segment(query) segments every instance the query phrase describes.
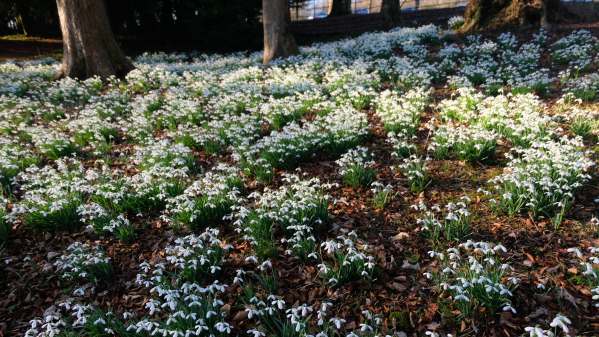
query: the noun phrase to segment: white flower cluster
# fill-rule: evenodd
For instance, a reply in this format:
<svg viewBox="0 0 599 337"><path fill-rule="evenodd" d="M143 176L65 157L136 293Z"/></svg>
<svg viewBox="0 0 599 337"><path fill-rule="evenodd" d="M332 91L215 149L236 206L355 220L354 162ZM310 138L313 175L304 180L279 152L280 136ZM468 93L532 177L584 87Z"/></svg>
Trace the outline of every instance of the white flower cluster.
<svg viewBox="0 0 599 337"><path fill-rule="evenodd" d="M389 184L385 185L379 181L375 181L371 183L371 191L373 195L373 204L375 208L380 209L384 208L387 203L394 197L393 192L394 191L393 186Z"/></svg>
<svg viewBox="0 0 599 337"><path fill-rule="evenodd" d="M562 104L560 107L559 116L564 118L569 124L570 131L575 135L584 138L599 133L599 111L591 108L585 108L577 104L573 105L566 103L562 99ZM578 98L577 101L581 101Z"/></svg>
<svg viewBox="0 0 599 337"><path fill-rule="evenodd" d="M23 127L24 131L31 139L31 141L38 150L46 157L53 160L73 154L77 151L77 146L69 135L61 130L60 126L55 123L53 123L46 127L41 126L29 127Z"/></svg>
<svg viewBox="0 0 599 337"><path fill-rule="evenodd" d="M484 242L474 242L469 240L454 248L450 248L443 252L430 251L429 256L438 262L437 271L424 273L427 278L432 279L440 292L448 292L455 306L463 317L470 317L476 314L477 310L483 307L493 312L499 309L515 312L511 304L512 291L519 282L516 277L510 276L512 268L508 264L504 263L501 255L507 252L505 246Z"/></svg>
<svg viewBox="0 0 599 337"><path fill-rule="evenodd" d="M17 180L20 184L20 188L24 193L22 198L13 208L11 216L15 218L19 215L23 215L23 220L26 225L39 229L48 230L71 228L76 228L80 222L77 213L77 209L82 202L83 195L91 190L89 183L85 178L82 164L76 160L66 159L68 160L57 160L54 165L41 168L34 166L28 168L17 176Z"/></svg>
<svg viewBox="0 0 599 337"><path fill-rule="evenodd" d="M20 218L26 225L42 230L75 229L84 222L101 232L109 221L123 213L130 212L137 214L159 206L161 201L172 195L183 192L183 182L188 177L186 168L177 169L157 165L132 176L122 177L122 172L105 167L101 170L89 169L85 171L81 162L74 159L60 159L49 165L41 168L33 166L20 173L16 178L19 188L23 192L22 197L12 209L11 217L16 220Z"/></svg>
<svg viewBox="0 0 599 337"><path fill-rule="evenodd" d="M92 306L74 303L69 299L45 310L43 317L37 318L30 321L30 328L25 332L24 337L50 337L59 336L65 333L73 332L77 329L83 328L87 326L92 326L95 328L104 325L105 321L101 319L90 320L90 313L92 310ZM114 331L101 329L99 330L108 334L113 334Z"/></svg>
<svg viewBox="0 0 599 337"><path fill-rule="evenodd" d="M107 225L102 228L103 230L108 232L113 233L121 228L126 227L130 227L131 225L129 220L123 214L119 214L116 218L109 221L108 225Z"/></svg>
<svg viewBox="0 0 599 337"><path fill-rule="evenodd" d="M457 98L442 101L438 106L442 120L455 121L479 126L496 132L514 144L520 146L528 146L532 141L544 139L549 135L549 126L552 119L543 113L544 107L540 100L532 94L520 94L514 95L510 94L485 97L471 89L459 89Z"/></svg>
<svg viewBox="0 0 599 337"><path fill-rule="evenodd" d="M316 243L313 235L315 228L324 224L328 219L328 202L329 196L324 193L331 185L321 184L319 179L315 178L303 181L298 175L286 175L283 180L286 184L275 190L265 189L263 193L254 192L249 197L256 200L255 206L250 208L240 207L236 215L237 219L236 223L245 234L246 239L250 240L259 257L269 257L277 251L272 237L278 225L283 232L285 237L280 241L287 244L287 253L294 253L301 257L305 257L314 252Z"/></svg>
<svg viewBox="0 0 599 337"><path fill-rule="evenodd" d="M256 319L262 324L262 329L251 329L246 332L255 337L263 337L273 335L278 335L284 331L287 326L293 331L295 336L305 336L309 328L308 323L311 315L314 310L311 306L304 304L287 309L287 303L280 297L272 294L267 296L266 302L261 300L255 296L250 299L248 304L245 309L250 319ZM326 311L329 307L330 303L323 304L323 309L318 315L324 319L326 316ZM271 322L275 324L267 324Z"/></svg>
<svg viewBox="0 0 599 337"><path fill-rule="evenodd" d="M57 69L55 62L47 62L47 60L33 60L31 61L20 62L20 65L10 62L0 63L0 88L0 96L6 97L11 96L15 96L19 97L23 96L29 92L36 92L45 89L49 80L53 79Z"/></svg>
<svg viewBox="0 0 599 337"><path fill-rule="evenodd" d="M93 225L95 230L100 230L107 221L123 213L137 215L142 215L147 212L151 212L164 207L167 199L183 192L189 178L187 168L176 169L157 165L133 175L129 176L119 169L113 169L105 167L97 171L88 171L85 176L93 184L91 190L88 203L80 209L80 215L83 221Z"/></svg>
<svg viewBox="0 0 599 337"><path fill-rule="evenodd" d="M454 30L456 30L460 28L464 23L464 17L462 16L454 16L449 18L447 23L448 27Z"/></svg>
<svg viewBox="0 0 599 337"><path fill-rule="evenodd" d="M368 148L360 146L348 151L344 154L336 162L339 167L339 172L346 184L355 188L369 185L373 180L376 173L374 169L375 162L372 160L372 156L369 152Z"/></svg>
<svg viewBox="0 0 599 337"><path fill-rule="evenodd" d="M149 168L155 166L159 166L177 168L187 167L189 169L193 169L195 161L191 149L182 144L173 144L167 139L157 141L152 141L148 144L138 149L135 156L134 163L138 164L143 168Z"/></svg>
<svg viewBox="0 0 599 337"><path fill-rule="evenodd" d="M260 138L264 120L259 116L252 114L230 115L223 115L222 118L216 118L207 122L205 126L198 126L194 124L178 124L176 131L168 131L169 135L178 141L190 147L202 149L209 154L214 154L223 152L229 145L234 149L242 147L246 148Z"/></svg>
<svg viewBox="0 0 599 337"><path fill-rule="evenodd" d="M256 176L262 171L267 177L273 168L290 168L305 160L312 158L319 152L339 154L349 148L358 144L368 133L367 115L350 107L341 107L324 116L318 117L313 122L308 122L301 126L294 122L289 124L279 131L274 131L268 136L261 139L249 148L240 148L237 156L245 166L249 166Z"/></svg>
<svg viewBox="0 0 599 337"><path fill-rule="evenodd" d="M571 336L569 333L572 322L569 318L565 316L560 313L558 313L549 324L552 329L551 330L547 330L540 327L538 325L533 327L526 327L525 331L528 337L555 337L562 336L567 337Z"/></svg>
<svg viewBox="0 0 599 337"><path fill-rule="evenodd" d="M574 254L580 260L580 264L583 270L582 274L584 277L587 285L591 288L592 299L597 302L593 305L599 309L599 247L588 247L588 251L583 253L580 249L576 248L569 248L568 251Z"/></svg>
<svg viewBox="0 0 599 337"><path fill-rule="evenodd" d="M428 103L430 92L421 88L417 88L409 91L402 95L396 92L388 90L383 91L376 100L376 114L381 120L386 130L396 132L402 132L411 135L415 133L419 126L421 115Z"/></svg>
<svg viewBox="0 0 599 337"><path fill-rule="evenodd" d="M436 67L428 62L417 54L410 56L401 56L392 55L388 58L378 59L373 62L376 70L383 81L387 81L395 84L397 89L402 91L408 91L416 88L425 87L429 87L434 78L437 73ZM424 54L428 52L427 46L421 46L420 53Z"/></svg>
<svg viewBox="0 0 599 337"><path fill-rule="evenodd" d="M12 139L3 137L0 136L0 189L9 189L13 183L13 178L17 176L18 173L30 166L36 164L38 160L33 152Z"/></svg>
<svg viewBox="0 0 599 337"><path fill-rule="evenodd" d="M331 337L335 336L356 337L383 337L379 330L383 320L367 310L362 311L363 322L359 324L359 329L352 331L346 331L344 326L348 321L342 318L330 316L330 312L334 305L329 302L322 302L316 309L305 303L289 307L282 297L270 294L263 300L255 296L249 299L246 308L248 318L255 319L259 322L259 327L248 330L248 335L255 337L278 336L291 333L295 337ZM392 337L389 334L384 337Z"/></svg>
<svg viewBox="0 0 599 337"><path fill-rule="evenodd" d="M477 116L477 109L479 105L485 99L485 95L476 91L475 88L463 87L457 89L454 95L451 99L444 100L438 103L437 108L440 112L440 116L444 121L448 121L452 120L460 122L470 122L476 120Z"/></svg>
<svg viewBox="0 0 599 337"><path fill-rule="evenodd" d="M214 169L208 172L200 179L193 182L182 194L167 200L166 213L168 219L175 225L186 225L194 229L214 225L222 221L224 216L228 214L232 206L241 201L239 195L243 186L243 181L237 168L229 166L225 164L218 164Z"/></svg>
<svg viewBox="0 0 599 337"><path fill-rule="evenodd" d="M370 155L368 148L362 146L358 146L358 147L350 149L337 160L336 163L340 168L339 174L344 175L352 171L356 167L368 168L373 166L375 163L372 159L371 153Z"/></svg>
<svg viewBox="0 0 599 337"><path fill-rule="evenodd" d="M399 167L403 175L407 178L410 188L412 192L419 193L423 191L427 187L431 180L428 171L428 163L430 160L430 158L422 158L414 154L407 158L404 158L402 162Z"/></svg>
<svg viewBox="0 0 599 337"><path fill-rule="evenodd" d="M459 201L446 204L444 213L439 205L434 205L429 208L422 202L411 207L422 213L422 217L417 219L417 223L426 234L432 239L434 243L438 243L441 238L450 241L460 241L470 234L470 228L471 214L468 208L470 200L467 196L462 196Z"/></svg>
<svg viewBox="0 0 599 337"><path fill-rule="evenodd" d="M95 202L89 202L78 207L77 212L82 223L86 224L88 230L98 233L107 232L114 232L115 229L121 225L129 226L130 225L129 221L124 214L119 214L114 220L109 211L99 204Z"/></svg>
<svg viewBox="0 0 599 337"><path fill-rule="evenodd" d="M545 107L536 95L528 94L522 94L512 95L508 94L488 98L483 101L479 110L479 121L485 128L493 130L505 137L515 145L524 146L535 140L543 140L549 135L550 117L543 113Z"/></svg>
<svg viewBox="0 0 599 337"><path fill-rule="evenodd" d="M599 74L595 73L590 73L583 76L565 79L565 86L564 91L567 93L572 93L576 97L581 99L585 101L592 101L598 97L599 97Z"/></svg>
<svg viewBox="0 0 599 337"><path fill-rule="evenodd" d="M128 242L134 238L135 233L135 229L125 214L119 214L114 218L101 206L95 203L89 203L79 207L77 210L82 222L88 224L86 228L99 234L103 234L104 233L114 235L121 241Z"/></svg>
<svg viewBox="0 0 599 337"><path fill-rule="evenodd" d="M269 123L274 129L278 130L280 129L290 122L299 120L306 114L312 110L317 104L325 100L318 91L314 93L299 93L292 96L287 96L277 99L271 97L265 102L259 105L256 109L256 113Z"/></svg>
<svg viewBox="0 0 599 337"><path fill-rule="evenodd" d="M511 153L506 154L510 160L504 173L494 178L490 181L500 195L499 206L510 214L514 214L526 210L530 211L534 216L543 216L552 217L556 216L556 226L561 222L561 218L569 208L574 198L574 192L590 179L589 170L594 164L589 154L583 150L583 145L580 139L569 139L565 137L557 141L534 142L529 149L516 149Z"/></svg>
<svg viewBox="0 0 599 337"><path fill-rule="evenodd" d="M111 219L109 212L103 207L97 203L91 202L78 206L77 212L82 223L87 224L87 229L93 231L100 232L105 231L107 226Z"/></svg>
<svg viewBox="0 0 599 337"><path fill-rule="evenodd" d="M422 42L439 40L439 29L434 25L426 25L414 28L407 28L400 27L384 32L375 32L363 34L356 38L350 38L329 43L316 43L309 47L302 48L303 53L317 57L340 60L341 62L353 60L357 59L378 58L391 55L394 47L406 45L418 44Z"/></svg>
<svg viewBox="0 0 599 337"><path fill-rule="evenodd" d="M282 97L299 93L304 93L320 89L310 71L302 66L296 66L292 64L288 64L285 68L273 68L267 69L265 76L266 79L264 84L267 94L274 97Z"/></svg>
<svg viewBox="0 0 599 337"><path fill-rule="evenodd" d="M498 136L495 132L487 130L477 125L471 126L458 125L450 123L441 125L434 130L434 135L428 147L429 151L433 152L435 157L442 159L451 157L472 162L488 160L493 158L498 140Z"/></svg>
<svg viewBox="0 0 599 337"><path fill-rule="evenodd" d="M103 85L102 80L98 77L94 77L81 81L67 77L66 77L53 83L47 90L47 94L50 101L56 104L62 104L68 106L75 106L86 103L92 95L97 95Z"/></svg>
<svg viewBox="0 0 599 337"><path fill-rule="evenodd" d="M369 70L370 64L357 59L351 66L336 66L334 71L327 72L324 76L324 91L328 93L337 105L342 106L350 106L358 110L361 110L368 107L372 98L376 95L374 88L378 86L378 74Z"/></svg>
<svg viewBox="0 0 599 337"><path fill-rule="evenodd" d="M153 296L147 301L145 306L150 317L130 324L126 329L130 332L141 333L153 336L226 336L230 334L232 329L231 325L225 321L221 308L224 303L218 298L219 294L224 292L227 286L219 282L215 277L221 269L227 247L218 237L218 230L210 228L200 235L191 235L175 240L174 244L166 248L166 256L165 261L152 265L144 261L140 266L141 272L137 277L137 283L148 288Z"/></svg>
<svg viewBox="0 0 599 337"><path fill-rule="evenodd" d="M57 271L61 273L62 277L68 280L86 280L93 283L97 283L109 277L112 271L111 260L106 255L101 247L79 242L75 242L68 246L66 254L60 256L53 264Z"/></svg>
<svg viewBox="0 0 599 337"><path fill-rule="evenodd" d="M218 238L219 230L208 227L204 232L199 235L189 235L175 240L173 245L167 246L165 250L166 256L165 258L168 263L173 266L183 279L190 281L195 281L199 282L204 281L207 277L218 274L221 270L221 266L224 261L224 255L231 247L225 244Z"/></svg>
<svg viewBox="0 0 599 337"><path fill-rule="evenodd" d="M563 64L568 65L569 70L578 72L587 69L595 62L599 61L597 58L597 53L599 50L599 41L596 37L592 36L591 32L587 30L581 29L561 38L552 45L552 58L557 62Z"/></svg>
<svg viewBox="0 0 599 337"><path fill-rule="evenodd" d="M503 87L510 87L513 92L528 92L535 91L541 93L545 93L551 81L548 70L540 67L540 63L544 33L542 30L531 42L518 45L518 41L512 33L504 33L499 36L496 41L484 40L479 35L473 35L466 37L466 44L462 47L452 44L444 47L439 53L441 59L439 67L450 75L448 81L452 86L461 87L482 86L490 92L496 92Z"/></svg>
<svg viewBox="0 0 599 337"><path fill-rule="evenodd" d="M402 158L408 157L417 153L417 147L415 143L417 136L413 134L411 135L405 131L401 130L397 132L388 132L386 142L390 144L393 150L391 154L395 157Z"/></svg>
<svg viewBox="0 0 599 337"><path fill-rule="evenodd" d="M341 286L349 282L364 279L371 280L373 276L376 263L374 257L365 253L368 249L368 245L359 243L358 238L356 233L352 231L346 235L339 236L336 240L329 240L322 243L321 246L325 253L326 258L318 266L321 276L326 279L327 283L333 286Z"/></svg>
<svg viewBox="0 0 599 337"><path fill-rule="evenodd" d="M112 149L112 145L119 140L121 129L117 122L113 121L111 117L107 116L103 120L99 115L99 109L104 109L103 102L90 104L80 111L80 118L69 121L67 126L68 132L72 134L73 142L80 151L89 151L94 155L98 156L107 153Z"/></svg>

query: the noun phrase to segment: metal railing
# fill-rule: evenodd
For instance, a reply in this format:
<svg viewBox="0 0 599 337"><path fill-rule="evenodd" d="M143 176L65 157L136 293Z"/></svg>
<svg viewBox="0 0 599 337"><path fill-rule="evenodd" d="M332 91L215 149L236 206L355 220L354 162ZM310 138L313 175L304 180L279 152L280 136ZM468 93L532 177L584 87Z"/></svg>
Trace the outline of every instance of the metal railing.
<svg viewBox="0 0 599 337"><path fill-rule="evenodd" d="M307 0L290 7L291 21L300 21L324 18L328 16L332 7L332 0ZM428 9L451 8L462 7L466 6L468 0L400 0L401 10L408 12ZM351 14L363 14L380 13L382 5L382 0L351 0ZM584 0L571 0L574 1L586 1Z"/></svg>
<svg viewBox="0 0 599 337"><path fill-rule="evenodd" d="M332 7L333 0L306 0L291 6L290 11L292 21L302 21L323 18L327 17ZM400 0L401 11L410 12L421 10L434 9L466 7L468 0ZM351 14L368 14L380 12L382 5L382 0L351 0ZM593 3L599 3L599 0L559 0L565 4Z"/></svg>
<svg viewBox="0 0 599 337"><path fill-rule="evenodd" d="M328 0L307 0L307 1L297 4L291 6L290 11L292 21L296 21L309 20L327 17L329 13L330 9L330 4Z"/></svg>
<svg viewBox="0 0 599 337"><path fill-rule="evenodd" d="M328 16L332 7L332 0L308 0L301 3L291 6L290 10L291 14L291 21L313 20L312 19L324 18ZM382 0L351 0L351 14L367 14L380 12Z"/></svg>

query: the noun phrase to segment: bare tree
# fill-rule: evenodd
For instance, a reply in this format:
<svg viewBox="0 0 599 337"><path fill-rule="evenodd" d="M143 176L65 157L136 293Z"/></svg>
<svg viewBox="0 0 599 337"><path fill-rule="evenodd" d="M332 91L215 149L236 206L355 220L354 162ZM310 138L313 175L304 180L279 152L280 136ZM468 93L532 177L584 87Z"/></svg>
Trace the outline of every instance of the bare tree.
<svg viewBox="0 0 599 337"><path fill-rule="evenodd" d="M81 78L86 78L96 75L103 77L114 75L118 77L124 76L134 67L119 47L111 30L105 6L104 0L56 0L57 4L63 41L63 59L61 69L58 75Z"/></svg>
<svg viewBox="0 0 599 337"><path fill-rule="evenodd" d="M272 60L278 58L283 58L298 53L298 48L294 38L289 29L290 15L287 0L262 0L262 17L264 28L264 46L263 63L266 64Z"/></svg>
<svg viewBox="0 0 599 337"><path fill-rule="evenodd" d="M560 10L560 0L469 0L464 17L465 17L465 22L461 29L462 32L468 32L487 28L492 29L497 29L509 26L526 26L524 25L546 26L552 21L556 20Z"/></svg>

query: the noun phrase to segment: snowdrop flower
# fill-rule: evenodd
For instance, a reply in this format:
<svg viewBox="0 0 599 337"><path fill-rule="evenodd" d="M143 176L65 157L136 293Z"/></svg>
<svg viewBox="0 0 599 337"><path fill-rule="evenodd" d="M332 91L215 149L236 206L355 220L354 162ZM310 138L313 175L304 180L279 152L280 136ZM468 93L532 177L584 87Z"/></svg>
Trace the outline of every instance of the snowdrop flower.
<svg viewBox="0 0 599 337"><path fill-rule="evenodd" d="M566 317L558 313L554 318L550 324L550 326L555 328L558 327L566 334L568 334L569 330L568 325L572 324L572 322Z"/></svg>
<svg viewBox="0 0 599 337"><path fill-rule="evenodd" d="M263 262L257 267L262 271L266 271L264 270L272 269L272 264L270 260L267 260Z"/></svg>
<svg viewBox="0 0 599 337"><path fill-rule="evenodd" d="M529 337L554 337L554 335L552 332L544 330L538 327L527 327L526 326L525 331L529 333Z"/></svg>
<svg viewBox="0 0 599 337"><path fill-rule="evenodd" d="M253 335L253 337L265 337L266 335L266 334L260 331L255 329L250 329L252 330L248 330L247 333Z"/></svg>
<svg viewBox="0 0 599 337"><path fill-rule="evenodd" d="M437 333L432 331L426 331L425 334L426 336L435 337L439 337L441 336Z"/></svg>
<svg viewBox="0 0 599 337"><path fill-rule="evenodd" d="M568 248L567 251L568 252L575 254L578 258L582 258L583 256L583 255L579 248L575 247L571 248Z"/></svg>
<svg viewBox="0 0 599 337"><path fill-rule="evenodd" d="M329 320L338 330L342 328L340 327L347 322L345 321L347 320L334 317Z"/></svg>
<svg viewBox="0 0 599 337"><path fill-rule="evenodd" d="M257 264L258 262L258 260L256 256L249 256L245 258L245 261L249 263L252 263Z"/></svg>

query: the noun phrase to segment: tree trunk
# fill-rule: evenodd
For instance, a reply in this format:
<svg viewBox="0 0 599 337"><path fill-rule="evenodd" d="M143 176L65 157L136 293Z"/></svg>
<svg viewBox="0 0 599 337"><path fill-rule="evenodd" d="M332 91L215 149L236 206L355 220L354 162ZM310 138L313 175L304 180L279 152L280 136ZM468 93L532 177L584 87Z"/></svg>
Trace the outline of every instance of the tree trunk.
<svg viewBox="0 0 599 337"><path fill-rule="evenodd" d="M263 63L266 64L272 60L278 58L283 58L298 53L298 48L294 38L289 30L290 14L288 8L287 0L262 0L263 10L262 17L264 28L264 46Z"/></svg>
<svg viewBox="0 0 599 337"><path fill-rule="evenodd" d="M556 20L560 9L560 4L559 0L469 0L464 17L466 21L460 30L462 32L469 32L484 29L498 29L508 27L527 26L547 26L548 23Z"/></svg>
<svg viewBox="0 0 599 337"><path fill-rule="evenodd" d="M333 0L332 3L332 7L329 16L338 16L349 15L352 13L351 8L351 0Z"/></svg>
<svg viewBox="0 0 599 337"><path fill-rule="evenodd" d="M381 10L381 14L384 16L385 23L389 29L390 28L396 25L400 22L400 17L401 11L400 4L400 0L382 0Z"/></svg>
<svg viewBox="0 0 599 337"><path fill-rule="evenodd" d="M121 78L134 68L131 62L120 49L111 30L105 6L104 0L56 0L57 4L63 41L63 62L58 77L66 76L83 79L96 75L104 78L113 75Z"/></svg>

